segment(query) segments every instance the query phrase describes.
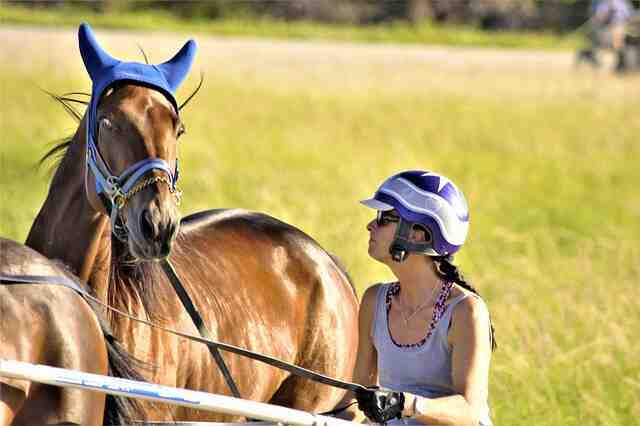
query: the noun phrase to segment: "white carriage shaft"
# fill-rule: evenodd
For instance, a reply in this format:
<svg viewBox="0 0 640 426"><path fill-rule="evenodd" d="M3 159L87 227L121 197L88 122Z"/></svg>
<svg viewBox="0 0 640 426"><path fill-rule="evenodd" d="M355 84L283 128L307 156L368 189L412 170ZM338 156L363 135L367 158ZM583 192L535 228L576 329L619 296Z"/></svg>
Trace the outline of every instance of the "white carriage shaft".
<svg viewBox="0 0 640 426"><path fill-rule="evenodd" d="M353 422L333 418L279 406L231 397L159 385L59 368L17 361L0 359L0 376L26 380L62 387L70 387L111 394L143 399L202 410L226 414L243 416L266 421L305 426L353 426Z"/></svg>

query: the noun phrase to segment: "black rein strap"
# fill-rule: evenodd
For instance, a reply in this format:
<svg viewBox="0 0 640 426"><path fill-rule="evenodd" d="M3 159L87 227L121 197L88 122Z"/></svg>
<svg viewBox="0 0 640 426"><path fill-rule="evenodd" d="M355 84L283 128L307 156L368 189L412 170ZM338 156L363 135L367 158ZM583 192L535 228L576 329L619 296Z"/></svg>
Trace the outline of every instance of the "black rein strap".
<svg viewBox="0 0 640 426"><path fill-rule="evenodd" d="M160 262L164 272L171 283L184 308L188 313L191 319L202 337L206 339L211 340L210 334L200 314L182 284L176 272L168 258ZM224 377L224 378L234 397L241 398L239 391L220 352L216 346L208 346L210 352L217 364Z"/></svg>
<svg viewBox="0 0 640 426"><path fill-rule="evenodd" d="M289 372L297 376L327 385L351 391L367 390L365 386L355 383L341 381L330 377L266 355L247 350L239 347L188 334L153 323L133 316L106 304L83 289L70 279L64 276L38 276L16 275L0 275L0 284L53 284L69 287L81 295L87 301L91 300L112 311L133 320L178 336L204 344L211 348L216 348L252 359Z"/></svg>

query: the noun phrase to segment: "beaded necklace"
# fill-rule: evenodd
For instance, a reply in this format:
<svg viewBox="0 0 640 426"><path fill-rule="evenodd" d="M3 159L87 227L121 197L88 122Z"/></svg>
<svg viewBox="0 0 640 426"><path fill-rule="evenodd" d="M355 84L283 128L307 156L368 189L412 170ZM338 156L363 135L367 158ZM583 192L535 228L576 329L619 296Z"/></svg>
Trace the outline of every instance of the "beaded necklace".
<svg viewBox="0 0 640 426"><path fill-rule="evenodd" d="M438 322L444 314L446 310L445 302L447 301L453 287L453 283L445 280L442 284L441 288L434 305L432 317L426 336L418 342L409 344L400 344L394 341L390 332L391 339L394 344L399 347L419 347L423 345L432 334ZM387 327L389 326L388 317L391 306L392 296L397 295L400 291L400 284L397 282L389 286L386 296Z"/></svg>

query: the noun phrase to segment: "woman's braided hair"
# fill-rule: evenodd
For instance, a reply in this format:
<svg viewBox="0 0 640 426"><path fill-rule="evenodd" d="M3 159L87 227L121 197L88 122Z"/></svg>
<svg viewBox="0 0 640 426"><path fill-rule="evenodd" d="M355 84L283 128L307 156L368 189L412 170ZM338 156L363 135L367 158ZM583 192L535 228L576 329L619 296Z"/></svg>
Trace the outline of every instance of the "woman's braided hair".
<svg viewBox="0 0 640 426"><path fill-rule="evenodd" d="M479 296L478 291L469 283L466 281L458 267L452 263L452 256L437 256L432 258L435 264L436 273L437 273L445 280L455 283ZM497 347L497 343L495 337L495 333L493 325L490 318L490 325L491 331L490 335L491 341L491 346L494 351Z"/></svg>

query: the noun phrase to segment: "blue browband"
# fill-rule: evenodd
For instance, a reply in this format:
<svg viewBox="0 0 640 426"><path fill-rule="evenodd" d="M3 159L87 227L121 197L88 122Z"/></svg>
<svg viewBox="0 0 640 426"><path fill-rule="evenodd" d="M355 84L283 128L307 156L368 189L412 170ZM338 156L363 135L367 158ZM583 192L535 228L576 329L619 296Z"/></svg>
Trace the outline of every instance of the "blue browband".
<svg viewBox="0 0 640 426"><path fill-rule="evenodd" d="M126 232L118 222L119 212L129 198L146 186L159 181L167 183L172 193L179 194L176 188L177 181L179 176L177 159L174 173L170 165L162 159L158 158L145 159L130 166L118 176L113 174L100 154L94 139L97 126L97 107L100 99L106 90L118 82L128 81L150 87L164 94L174 107L176 114L179 114L175 92L188 73L196 53L196 43L190 39L175 56L167 62L156 65L120 61L112 57L101 48L88 24L82 23L79 29L79 46L85 67L92 81L92 93L87 116L86 132L87 150L87 165L95 177L96 191L105 204L105 208L111 217L112 229L117 238L126 239ZM160 170L166 177L154 178L137 185L140 180L151 170Z"/></svg>

